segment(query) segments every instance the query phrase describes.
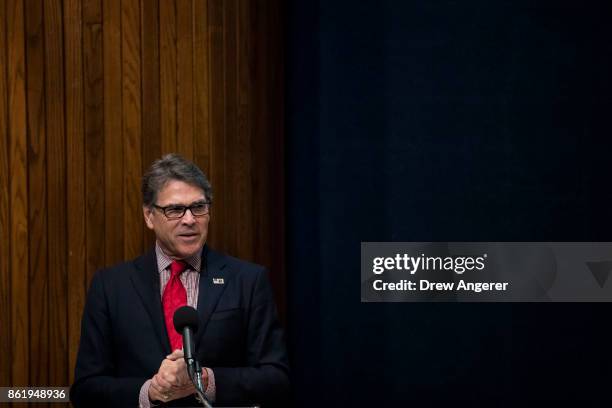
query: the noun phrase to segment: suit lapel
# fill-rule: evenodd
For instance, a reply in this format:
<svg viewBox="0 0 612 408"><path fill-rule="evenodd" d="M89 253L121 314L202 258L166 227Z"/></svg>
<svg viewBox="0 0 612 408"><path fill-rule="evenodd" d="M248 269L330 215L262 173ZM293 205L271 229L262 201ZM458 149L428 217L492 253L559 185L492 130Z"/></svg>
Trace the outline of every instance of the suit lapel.
<svg viewBox="0 0 612 408"><path fill-rule="evenodd" d="M171 349L166 328L161 301L159 276L156 258L154 249L135 261L136 269L136 273L131 275L132 282L151 320L154 330L166 353L170 355Z"/></svg>
<svg viewBox="0 0 612 408"><path fill-rule="evenodd" d="M198 331L196 335L196 351L199 347L200 341L205 331L211 316L216 308L218 302L228 283L228 276L225 270L226 264L223 255L212 250L205 246L202 259L203 265L202 271L199 282L198 305L198 313L200 318Z"/></svg>

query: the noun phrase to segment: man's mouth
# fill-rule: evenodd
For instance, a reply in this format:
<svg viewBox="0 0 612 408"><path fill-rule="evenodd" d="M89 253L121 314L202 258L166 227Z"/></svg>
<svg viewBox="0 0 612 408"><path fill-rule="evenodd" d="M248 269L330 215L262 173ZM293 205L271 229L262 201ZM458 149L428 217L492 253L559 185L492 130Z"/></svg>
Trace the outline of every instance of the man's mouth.
<svg viewBox="0 0 612 408"><path fill-rule="evenodd" d="M177 235L180 237L182 237L189 238L197 236L198 234L194 232L187 232L185 233L181 233Z"/></svg>

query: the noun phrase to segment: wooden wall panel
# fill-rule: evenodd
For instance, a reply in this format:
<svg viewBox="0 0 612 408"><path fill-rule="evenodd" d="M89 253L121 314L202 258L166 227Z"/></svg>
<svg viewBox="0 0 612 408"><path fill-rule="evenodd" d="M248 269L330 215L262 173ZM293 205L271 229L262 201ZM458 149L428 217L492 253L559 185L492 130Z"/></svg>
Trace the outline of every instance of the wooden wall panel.
<svg viewBox="0 0 612 408"><path fill-rule="evenodd" d="M256 164L252 168L253 186L257 189L254 193L256 197L285 197L285 180L283 168L285 159L284 152L284 88L278 85L283 79L283 48L270 41L274 37L281 45L284 41L283 34L283 2L259 1L250 3L249 24L251 32L249 49L252 56L251 71L251 105L250 114L253 120L249 128L253 135L251 142L251 156ZM285 260L284 239L276 239L285 236L285 204L283 199L267 200L265 206L258 205L255 212L257 219L254 223L255 230L261 233L260 239L254 241L256 258L261 263L269 266L272 271L284 270ZM274 276L273 284L275 285L278 305L286 305L286 291L277 289L286 287L286 272ZM281 321L286 319L286 308L280 307ZM266 58L258 58L257 55L266 55ZM263 139L267 140L266 144L259 143Z"/></svg>
<svg viewBox="0 0 612 408"><path fill-rule="evenodd" d="M241 227L244 216L239 212L240 202L247 201L248 197L239 193L237 180L238 174L228 170L239 168L239 164L242 157L237 130L237 70L235 61L237 52L237 25L236 0L223 0L223 74L225 79L221 84L224 88L224 113L225 117L224 142L227 146L233 146L237 148L230 154L224 154L224 188L228 197L235 197L236 199L226 201L223 206L225 214L233 214L235 222ZM238 229L224 229L225 244L229 247L238 248ZM221 228L225 224L216 224Z"/></svg>
<svg viewBox="0 0 612 408"><path fill-rule="evenodd" d="M176 0L176 41L177 83L176 87L177 91L177 147L176 151L185 157L190 160L194 160L193 119L193 33L192 26L193 4L191 0Z"/></svg>
<svg viewBox="0 0 612 408"><path fill-rule="evenodd" d="M177 73L176 26L176 1L159 1L160 31L160 100L161 140L162 154L177 151L177 126L176 121L177 117Z"/></svg>
<svg viewBox="0 0 612 408"><path fill-rule="evenodd" d="M234 131L229 133L235 135L232 145L236 145L236 171L232 172L233 178L231 185L235 187L231 196L242 197L234 202L236 206L233 211L240 216L237 220L239 227L234 230L234 245L242 254L252 260L255 256L254 245L256 241L247 238L255 234L255 225L250 221L254 218L253 209L258 209L255 200L253 178L254 171L252 162L251 143L254 135L251 131L250 113L251 103L249 96L253 85L250 80L250 36L248 15L250 11L250 2L243 2L237 1L235 7L236 37L235 42L237 62L235 76L236 74L235 105L234 118L236 125Z"/></svg>
<svg viewBox="0 0 612 408"><path fill-rule="evenodd" d="M29 263L28 186L28 157L26 123L26 78L24 5L22 1L8 1L7 5L6 22L7 31L8 75L7 80L8 90L9 146L10 195L9 199L10 211L10 258L11 304L11 348L10 352L12 368L12 385L23 386L30 384L29 368L30 352L30 335L29 291L28 280Z"/></svg>
<svg viewBox="0 0 612 408"><path fill-rule="evenodd" d="M284 299L283 239L283 181L282 92L282 26L278 1L221 0L0 0L0 332L0 352L11 359L0 359L0 385L70 385L80 333L80 321L88 284L96 270L141 254L154 243L154 237L143 225L141 204L140 179L153 160L168 152L177 152L194 161L209 175L215 192L209 243L216 249L268 266L278 300Z"/></svg>
<svg viewBox="0 0 612 408"><path fill-rule="evenodd" d="M30 325L33 329L30 333L30 357L27 361L30 365L30 381L39 384L48 384L48 370L36 369L41 366L48 367L50 352L48 345L49 320L48 311L48 282L49 278L47 256L47 198L46 149L44 60L43 3L36 0L26 0L25 18L26 22L26 55L27 61L26 70L27 92L28 177L28 206L29 272L27 276L30 295Z"/></svg>
<svg viewBox="0 0 612 408"><path fill-rule="evenodd" d="M86 234L86 274L88 283L96 270L105 264L105 249L115 237L105 237L105 217L104 200L105 181L104 120L103 87L104 83L103 72L103 28L101 0L86 0L83 4L83 49L84 71L84 104L85 150Z"/></svg>
<svg viewBox="0 0 612 408"><path fill-rule="evenodd" d="M9 156L8 152L9 146L8 112L7 57L6 24L6 13L7 9L5 0L0 0L0 123L0 254L10 254L9 239L2 238L10 236L10 217L9 196L10 192L9 163ZM11 322L10 257L2 256L0 260L0 332L4 334L0 336L0 353L5 356L11 355ZM10 359L3 357L0 361L0 384L11 384L11 370Z"/></svg>
<svg viewBox="0 0 612 408"><path fill-rule="evenodd" d="M124 259L133 259L143 252L142 206L140 182L142 174L141 151L141 61L140 38L140 11L138 0L122 0L122 55L123 67L122 74L123 94L123 138L124 176L123 180L124 206L123 231L124 241Z"/></svg>
<svg viewBox="0 0 612 408"><path fill-rule="evenodd" d="M194 162L209 176L211 167L209 119L210 106L209 75L210 75L209 58L208 16L207 3L203 1L194 1L191 27L193 31L193 91L194 113Z"/></svg>
<svg viewBox="0 0 612 408"><path fill-rule="evenodd" d="M151 0L149 1L141 1L141 15L142 21L141 28L142 94L142 133L143 137L142 150L142 172L144 173L150 164L161 156L160 101L160 61L159 6L159 0ZM142 228L145 248L153 246L154 241L154 235L143 223Z"/></svg>
<svg viewBox="0 0 612 408"><path fill-rule="evenodd" d="M76 363L76 351L78 347L80 334L80 320L77 312L83 309L85 301L86 281L86 263L85 170L84 105L83 46L82 15L82 0L66 0L64 4L64 19L65 85L66 147L67 193L66 208L68 220L67 239L67 274L68 306L67 312L68 322L68 336L69 383L73 380L73 368Z"/></svg>
<svg viewBox="0 0 612 408"><path fill-rule="evenodd" d="M226 193L229 181L225 178L227 161L225 140L226 130L226 113L225 60L224 37L226 33L224 26L224 0L208 0L208 29L209 40L208 44L209 78L209 92L215 97L209 105L210 163L209 177L213 187L214 201L212 209L210 227L210 239L215 242L217 246L227 248L228 246L226 223L227 225L227 205L220 205L222 197L227 197Z"/></svg>
<svg viewBox="0 0 612 408"><path fill-rule="evenodd" d="M66 265L67 215L65 206L66 202L65 112L64 87L62 4L60 0L48 0L44 2L45 69L45 99L47 154L47 221L48 265L47 269L48 279L48 309L49 329L46 340L50 352L49 359L49 375L48 384L59 386L68 382L67 315L67 295L66 284L67 280Z"/></svg>
<svg viewBox="0 0 612 408"><path fill-rule="evenodd" d="M105 218L105 237L115 237L114 241L106 242L105 249L105 264L112 264L118 263L123 259L124 239L123 229L124 219L123 209L124 205L123 189L117 186L122 186L124 169L123 150L122 99L122 17L121 0L110 0L102 2L104 20L103 25L103 46L104 128L104 167L105 171L104 184L104 213L113 215Z"/></svg>

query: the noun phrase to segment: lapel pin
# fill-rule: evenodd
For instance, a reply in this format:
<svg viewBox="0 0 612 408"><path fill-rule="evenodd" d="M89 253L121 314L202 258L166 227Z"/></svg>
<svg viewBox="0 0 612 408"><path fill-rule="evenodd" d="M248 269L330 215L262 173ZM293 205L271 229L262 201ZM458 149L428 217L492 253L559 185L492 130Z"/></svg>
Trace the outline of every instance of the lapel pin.
<svg viewBox="0 0 612 408"><path fill-rule="evenodd" d="M218 284L220 285L224 284L224 279L222 278L213 278L213 282L214 284Z"/></svg>

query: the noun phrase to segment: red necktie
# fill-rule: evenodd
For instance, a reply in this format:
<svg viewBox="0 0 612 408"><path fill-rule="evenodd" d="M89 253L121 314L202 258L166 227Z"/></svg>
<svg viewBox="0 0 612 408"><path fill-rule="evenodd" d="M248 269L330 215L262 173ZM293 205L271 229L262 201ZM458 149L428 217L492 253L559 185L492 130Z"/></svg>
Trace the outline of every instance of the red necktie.
<svg viewBox="0 0 612 408"><path fill-rule="evenodd" d="M187 269L187 264L182 261L172 261L171 266L171 276L165 287L162 297L162 301L166 326L171 346L172 351L182 348L182 336L174 329L173 318L174 314L177 309L187 304L187 295L186 290L180 279L180 274Z"/></svg>

